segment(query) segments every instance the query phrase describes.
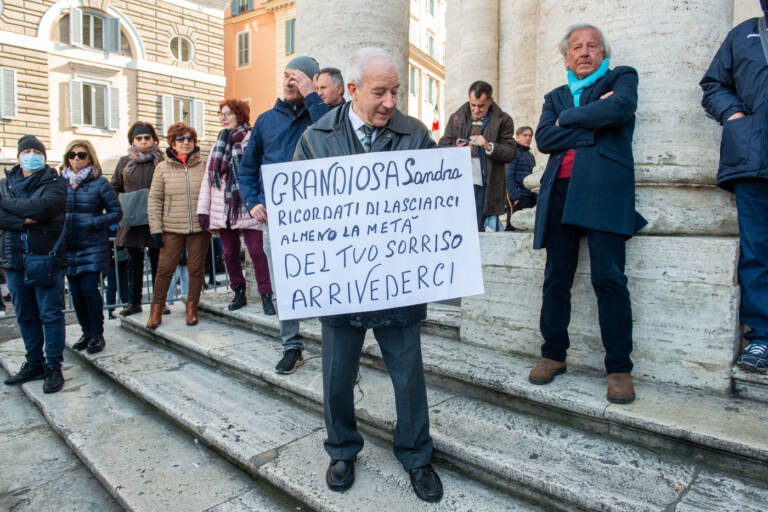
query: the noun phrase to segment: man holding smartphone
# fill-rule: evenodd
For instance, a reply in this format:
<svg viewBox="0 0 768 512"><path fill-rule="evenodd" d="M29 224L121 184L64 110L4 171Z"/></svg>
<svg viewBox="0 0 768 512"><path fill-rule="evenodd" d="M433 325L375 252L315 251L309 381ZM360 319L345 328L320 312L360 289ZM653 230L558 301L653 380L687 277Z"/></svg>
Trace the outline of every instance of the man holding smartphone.
<svg viewBox="0 0 768 512"><path fill-rule="evenodd" d="M498 221L498 216L504 214L506 193L505 178L505 164L513 160L515 155L514 124L512 118L495 104L492 95L492 86L485 81L476 81L469 87L469 101L457 110L449 119L445 133L438 143L439 147L470 146L472 157L473 181L477 213L478 231L484 231L486 219L495 219L491 226L492 231L504 230Z"/></svg>

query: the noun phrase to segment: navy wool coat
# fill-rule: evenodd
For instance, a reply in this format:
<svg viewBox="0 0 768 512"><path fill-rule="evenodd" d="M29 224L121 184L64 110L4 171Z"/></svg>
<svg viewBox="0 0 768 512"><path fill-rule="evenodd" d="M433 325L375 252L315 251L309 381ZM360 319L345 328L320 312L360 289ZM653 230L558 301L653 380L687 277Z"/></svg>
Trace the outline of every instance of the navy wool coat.
<svg viewBox="0 0 768 512"><path fill-rule="evenodd" d="M99 272L106 271L110 260L109 227L122 219L122 210L118 199L110 182L105 177L91 175L75 190L67 183L68 188L66 218L68 267L66 275L77 275L87 272Z"/></svg>
<svg viewBox="0 0 768 512"><path fill-rule="evenodd" d="M638 74L633 67L619 66L609 72L581 94L579 107L574 106L573 97L567 85L559 87L547 94L535 136L538 149L550 155L542 180L537 205L534 239L534 249L546 247L547 226L552 188L562 159L568 150L575 149L576 153L562 219L562 223L624 235L630 237L647 223L635 210L635 179L632 146L637 100ZM615 94L601 101L600 96L611 91Z"/></svg>

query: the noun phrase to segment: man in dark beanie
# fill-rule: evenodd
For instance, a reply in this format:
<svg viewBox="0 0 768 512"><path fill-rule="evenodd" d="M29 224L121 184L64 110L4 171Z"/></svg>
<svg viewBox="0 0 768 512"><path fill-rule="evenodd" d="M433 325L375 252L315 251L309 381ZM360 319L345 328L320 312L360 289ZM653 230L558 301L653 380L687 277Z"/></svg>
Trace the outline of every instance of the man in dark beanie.
<svg viewBox="0 0 768 512"><path fill-rule="evenodd" d="M25 135L18 142L18 164L12 168L0 182L0 229L3 233L0 245L0 265L4 270L26 351L26 359L17 374L5 380L5 384L10 385L44 378L43 392L50 393L57 392L63 387L64 381L61 369L65 339L64 305L62 292L66 259L66 249L64 241L64 226L67 192L66 180L58 175L56 170L46 165L46 151L44 145L32 135ZM52 252L56 253L51 283L30 282L25 273L25 254L44 255Z"/></svg>
<svg viewBox="0 0 768 512"><path fill-rule="evenodd" d="M252 217L256 217L259 209L264 210L264 195L261 174L261 165L292 161L295 148L303 132L312 124L328 112L328 107L316 91L314 80L320 69L316 60L306 56L295 57L288 63L284 72L284 99L277 99L273 108L259 115L254 126L240 166L240 183L242 197ZM299 320L280 321L280 331L284 354L274 370L281 374L290 374L303 364L302 352L303 344L299 334ZM271 259L268 229L264 229L264 248L268 258Z"/></svg>

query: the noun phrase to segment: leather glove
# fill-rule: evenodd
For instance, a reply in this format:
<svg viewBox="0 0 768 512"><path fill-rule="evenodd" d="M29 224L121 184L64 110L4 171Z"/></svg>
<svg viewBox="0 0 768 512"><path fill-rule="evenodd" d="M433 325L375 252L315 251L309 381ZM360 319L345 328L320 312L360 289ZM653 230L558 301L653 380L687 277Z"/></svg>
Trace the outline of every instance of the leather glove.
<svg viewBox="0 0 768 512"><path fill-rule="evenodd" d="M159 234L152 234L152 237L153 241L157 248L162 248L163 246L163 241L162 234L157 233Z"/></svg>
<svg viewBox="0 0 768 512"><path fill-rule="evenodd" d="M197 214L198 218L199 224L202 229L202 230L206 231L209 229L210 223L210 216L206 214Z"/></svg>

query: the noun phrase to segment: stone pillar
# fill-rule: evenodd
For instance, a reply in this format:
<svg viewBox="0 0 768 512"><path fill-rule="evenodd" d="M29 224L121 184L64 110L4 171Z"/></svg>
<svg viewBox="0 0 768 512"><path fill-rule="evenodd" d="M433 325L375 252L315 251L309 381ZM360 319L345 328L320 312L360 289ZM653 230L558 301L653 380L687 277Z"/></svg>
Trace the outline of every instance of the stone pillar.
<svg viewBox="0 0 768 512"><path fill-rule="evenodd" d="M499 73L499 89L496 98L501 108L513 117L516 128L525 125L536 127L539 117L543 100L537 89L538 63L539 0L500 0Z"/></svg>
<svg viewBox="0 0 768 512"><path fill-rule="evenodd" d="M446 51L446 108L448 113L452 113L467 100L467 91L471 83L476 80L485 80L493 86L495 95L498 90L499 80L499 0L449 0L446 15L447 44Z"/></svg>
<svg viewBox="0 0 768 512"><path fill-rule="evenodd" d="M332 0L296 0L296 54L312 56L317 59L321 67L332 66L341 69L343 74L348 59L355 50L367 46L382 47L392 55L400 77L399 110L407 113L408 87L408 71L410 4L409 0L389 0L385 3L375 0L360 0L340 3Z"/></svg>

